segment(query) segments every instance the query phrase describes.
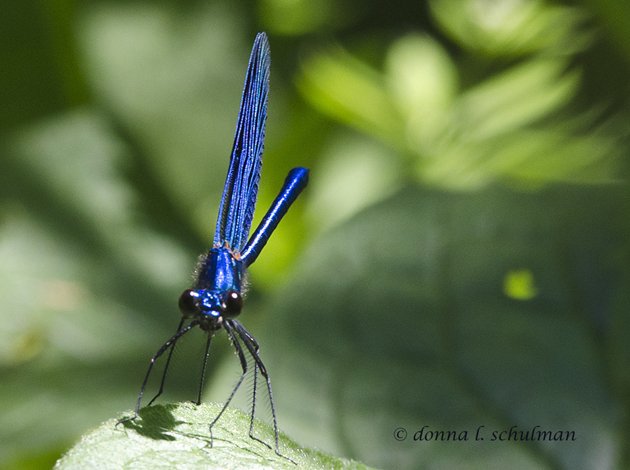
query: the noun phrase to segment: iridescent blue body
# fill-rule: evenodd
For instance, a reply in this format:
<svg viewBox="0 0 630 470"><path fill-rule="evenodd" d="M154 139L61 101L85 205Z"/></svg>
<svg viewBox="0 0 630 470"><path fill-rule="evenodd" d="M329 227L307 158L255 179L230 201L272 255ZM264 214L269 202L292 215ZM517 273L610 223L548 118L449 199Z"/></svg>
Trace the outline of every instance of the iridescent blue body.
<svg viewBox="0 0 630 470"><path fill-rule="evenodd" d="M236 257L230 249L225 247L217 247L211 249L206 256L202 258L196 271L196 282L189 295L194 297L199 308L200 327L205 330L216 330L222 326L222 314L225 303L225 293L230 292L237 292L241 295L241 288L245 274L245 270L242 261Z"/></svg>
<svg viewBox="0 0 630 470"><path fill-rule="evenodd" d="M186 296L194 298L193 304L197 306L196 315L200 322L199 326L205 330L216 330L223 326L224 314L226 310L226 298L231 292L241 294L242 286L246 273L246 268L253 263L258 256L285 213L306 185L308 180L308 170L304 168L294 168L289 173L282 188L268 211L242 251L231 249L227 240L214 245L200 263L196 271L196 281L193 288L184 292L183 296L180 300L180 309L185 313L187 301Z"/></svg>
<svg viewBox="0 0 630 470"><path fill-rule="evenodd" d="M198 307L196 314L202 328L214 330L222 327L226 309L226 297L231 293L241 293L241 283L247 267L253 263L282 218L308 182L308 169L296 168L290 171L277 197L251 238L248 240L255 207L263 153L269 82L270 54L266 35L259 33L255 40L248 66L231 158L216 225L213 246L197 271L195 287L184 294L194 298L196 302L184 298L179 305L190 303Z"/></svg>
<svg viewBox="0 0 630 470"><path fill-rule="evenodd" d="M212 246L198 263L195 281L192 288L185 290L180 297L179 304L182 317L176 332L157 352L151 359L137 402L133 419L138 415L144 391L154 363L164 352L169 351L159 391L149 405L162 393L169 364L176 342L196 325L208 332L197 402L200 402L205 372L211 341L215 332L221 329L225 329L238 355L243 372L222 410L210 425L211 430L230 402L248 370L245 350L254 358L254 387L252 401L250 436L259 441L253 434L253 420L255 412L257 381L257 373L261 374L265 379L270 400L275 434L275 451L280 455L278 447L278 431L269 376L259 354L259 346L254 338L235 317L240 313L243 302L243 286L247 269L256 259L282 218L308 182L308 169L296 167L290 171L276 198L253 234L249 237L257 196L263 153L269 84L270 54L267 36L260 32L256 37L249 60L232 152L216 225L216 229Z"/></svg>

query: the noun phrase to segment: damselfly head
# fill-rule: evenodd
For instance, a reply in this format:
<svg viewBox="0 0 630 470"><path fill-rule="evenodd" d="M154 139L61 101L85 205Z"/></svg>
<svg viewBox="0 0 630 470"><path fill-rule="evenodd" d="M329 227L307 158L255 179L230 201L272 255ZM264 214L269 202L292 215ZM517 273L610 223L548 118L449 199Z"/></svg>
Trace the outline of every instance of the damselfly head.
<svg viewBox="0 0 630 470"><path fill-rule="evenodd" d="M224 318L235 318L240 312L243 305L243 300L241 294L236 290L220 291L205 289L187 289L181 295L179 299L179 308L183 317L197 320L201 328L205 330L217 330L221 328Z"/></svg>

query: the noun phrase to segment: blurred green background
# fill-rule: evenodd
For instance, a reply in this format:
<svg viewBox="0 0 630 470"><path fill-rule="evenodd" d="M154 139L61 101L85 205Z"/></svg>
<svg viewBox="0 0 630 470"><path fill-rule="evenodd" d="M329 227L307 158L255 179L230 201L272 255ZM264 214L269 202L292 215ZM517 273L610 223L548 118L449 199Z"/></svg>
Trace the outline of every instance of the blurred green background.
<svg viewBox="0 0 630 470"><path fill-rule="evenodd" d="M545 0L408 0L108 1L34 0L4 3L0 35L0 468L47 468L84 432L132 407L149 358L178 323L177 297L188 284L197 255L209 247L229 155L249 50L257 30L268 32L272 53L270 109L257 218L261 218L290 167L311 167L311 182L250 271L252 286L242 321L258 338L273 381L280 427L297 442L384 468L628 468L630 464L630 288L628 166L628 99L630 95L630 5L624 0L549 1ZM576 432L576 442L413 442L412 434L427 424L431 430L528 429L534 426ZM204 341L197 331L177 350L163 401L194 399ZM216 342L205 400L223 401L240 370L224 336ZM406 442L395 441L392 430L402 426L410 432Z"/></svg>

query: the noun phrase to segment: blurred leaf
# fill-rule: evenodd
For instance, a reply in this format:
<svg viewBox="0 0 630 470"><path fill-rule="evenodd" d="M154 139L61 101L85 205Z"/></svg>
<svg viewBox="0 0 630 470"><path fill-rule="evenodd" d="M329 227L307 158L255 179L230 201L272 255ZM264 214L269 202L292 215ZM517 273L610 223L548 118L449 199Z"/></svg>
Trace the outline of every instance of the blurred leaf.
<svg viewBox="0 0 630 470"><path fill-rule="evenodd" d="M109 420L87 435L58 462L55 469L84 468L120 469L129 466L148 468L218 468L222 469L243 468L294 468L317 469L325 468L346 469L369 469L365 465L344 459L338 459L315 450L303 449L284 435L280 435L280 449L284 456L294 460L296 464L275 454L273 450L249 437L250 421L249 415L236 410L228 409L217 423L211 436L208 426L221 410L221 405L213 404L196 406L188 403L178 405L156 406L144 409L140 414L141 420L116 425L117 420ZM257 437L273 445L274 439L273 429L256 422L254 430Z"/></svg>
<svg viewBox="0 0 630 470"><path fill-rule="evenodd" d="M630 289L624 288L615 293L615 295L611 302L613 313L610 323L610 329L613 333L611 334L606 346L607 348L606 352L610 360L610 368L613 384L620 392L620 396L627 397L630 390L630 370L627 365L630 364L630 343L627 338L630 338L630 316L628 315L626 306L630 303ZM625 272L625 278L622 282L623 287L630 285L630 276ZM626 265L630 264L626 258Z"/></svg>
<svg viewBox="0 0 630 470"><path fill-rule="evenodd" d="M3 379L0 383L0 456L13 461L23 454L47 453L72 440L87 424L98 422L132 402L147 357L176 325L174 300L188 278L191 261L181 248L135 220L133 196L124 180L121 168L126 149L99 114L85 110L55 118L14 135L4 143L5 173L1 174L3 196L0 253L4 262L0 267L2 311L12 313L0 325L0 366Z"/></svg>
<svg viewBox="0 0 630 470"><path fill-rule="evenodd" d="M386 74L393 100L407 123L407 134L410 145L420 145L428 139L433 141L435 134L442 131L448 119L451 107L458 93L458 78L456 69L450 58L438 43L428 37L411 35L397 41L388 52Z"/></svg>
<svg viewBox="0 0 630 470"><path fill-rule="evenodd" d="M352 125L369 134L376 135L395 147L400 147L403 143L403 122L385 87L384 79L375 71L343 51L339 49L329 53L316 55L304 63L302 73L297 82L298 87L309 101L321 110L348 124Z"/></svg>
<svg viewBox="0 0 630 470"><path fill-rule="evenodd" d="M541 51L545 54L562 55L572 54L583 49L591 37L582 30L586 14L581 10L574 7L555 5L539 0L515 0L511 1L483 0L432 0L430 4L432 14L446 32L461 46L489 56L519 56Z"/></svg>
<svg viewBox="0 0 630 470"><path fill-rule="evenodd" d="M310 178L309 185L308 214L313 222L312 230L320 232L376 202L397 191L403 181L400 177L400 163L388 148L377 145L360 136L342 135L330 141L327 151L320 157L317 170Z"/></svg>
<svg viewBox="0 0 630 470"><path fill-rule="evenodd" d="M59 0L54 2L23 2L10 8L5 8L0 20L0 30L2 34L2 47L0 47L0 62L2 66L0 77L0 129L13 129L29 120L37 119L85 102L88 94L86 84L78 65L77 51L73 39L70 19L75 15L74 1Z"/></svg>
<svg viewBox="0 0 630 470"><path fill-rule="evenodd" d="M537 289L535 285L533 274L532 272L526 269L516 269L506 274L504 285L504 292L506 296L519 300L530 300L536 297L537 293Z"/></svg>
<svg viewBox="0 0 630 470"><path fill-rule="evenodd" d="M528 132L517 133L503 142L499 141L497 145L503 147L494 160L499 165L505 162L510 162L511 158L520 159L522 163L511 165L508 171L520 181L537 184L550 178L557 177L566 181L585 184L618 182L613 175L618 173L618 161L614 158L620 150L614 142L610 132L605 129L594 129L590 133L578 136L579 129L575 130L574 136L570 138L562 133L568 128L555 125L547 128Z"/></svg>
<svg viewBox="0 0 630 470"><path fill-rule="evenodd" d="M32 454L11 462L4 464L2 468L6 470L37 470L53 468L56 462L65 449L65 445L64 448L55 449L49 452Z"/></svg>
<svg viewBox="0 0 630 470"><path fill-rule="evenodd" d="M366 79L357 60L346 54L321 54L304 65L300 83L305 97L321 111L385 142L412 164L411 172L404 164L391 165L399 171L400 181L415 176L418 181L451 189L474 189L501 179L539 185L555 181L596 183L613 179L615 166L610 163L621 154L619 133L593 129L594 113L565 113L580 86L580 72L567 69L567 60L534 58L515 65L466 90L457 91L457 76L451 62L443 51L429 39L408 35L390 48L386 79L381 79L371 71L371 93L361 93L359 86L343 85L344 81L333 77L346 73L358 82ZM612 125L610 120L600 125L603 129ZM329 68L314 64L330 64Z"/></svg>
<svg viewBox="0 0 630 470"><path fill-rule="evenodd" d="M463 93L454 110L454 132L462 132L472 139L482 139L500 134L507 133L528 125L548 115L568 102L573 96L579 83L579 76L574 72L564 74L565 64L559 61L539 60L532 60L508 70L485 81L481 84Z"/></svg>
<svg viewBox="0 0 630 470"><path fill-rule="evenodd" d="M615 42L618 48L625 54L627 61L630 60L630 4L625 0L588 0L583 3L589 7L594 13L602 24L602 33L612 38Z"/></svg>
<svg viewBox="0 0 630 470"><path fill-rule="evenodd" d="M242 85L252 38L243 41L234 22L234 16L221 4L207 5L199 9L179 11L165 4L132 3L128 4L102 4L87 10L82 24L81 37L89 77L100 99L119 121L139 148L146 177L155 179L158 187L165 192L180 213L192 214L201 240L210 240L233 139Z"/></svg>
<svg viewBox="0 0 630 470"><path fill-rule="evenodd" d="M271 33L287 35L298 35L314 31L323 26L329 27L343 18L338 4L330 0L262 0L258 5L260 16L266 30Z"/></svg>
<svg viewBox="0 0 630 470"><path fill-rule="evenodd" d="M422 178L437 185L447 183L450 187L468 189L482 187L501 177L514 178L513 183L530 187L538 187L554 179L573 183L590 184L615 182L614 175L619 165L615 158L621 150L617 147L611 133L604 129L599 129L579 135L580 126L573 129L569 124L549 124L544 128L515 131L477 142L466 141L456 142L444 147L429 164L425 162L419 162L418 171Z"/></svg>
<svg viewBox="0 0 630 470"><path fill-rule="evenodd" d="M620 365L627 356L621 338L627 338L628 264L628 194L618 189L583 189L559 185L534 194L495 189L464 195L409 189L368 210L320 238L303 257L292 282L280 291L264 336L258 338L273 380L279 419L296 439L385 468L564 468L587 469L625 468L620 462L628 441L618 439L622 424L617 414L628 391L627 368ZM513 427L526 432L536 426L549 430L575 431L575 442L489 442L491 431ZM412 442L411 435L427 424L431 430L469 431L468 442ZM514 272L530 272L535 291L518 299L503 290ZM406 442L397 442L391 433L401 425L410 432ZM487 441L477 443L471 435L483 424ZM610 381L610 371L626 379Z"/></svg>

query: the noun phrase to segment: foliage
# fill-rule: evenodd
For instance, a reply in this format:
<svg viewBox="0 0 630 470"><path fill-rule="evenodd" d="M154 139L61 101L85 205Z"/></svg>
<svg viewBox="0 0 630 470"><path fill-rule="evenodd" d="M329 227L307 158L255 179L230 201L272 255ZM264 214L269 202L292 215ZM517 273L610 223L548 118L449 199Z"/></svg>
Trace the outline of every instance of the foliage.
<svg viewBox="0 0 630 470"><path fill-rule="evenodd" d="M618 409L623 408L628 382L628 303L627 196L616 191L559 186L532 195L498 188L463 195L409 188L374 206L314 242L301 261L294 279L279 293L261 341L267 346L280 408L286 414L285 425L302 442L324 441L326 450L343 455L354 455L381 468L423 468L428 466L466 468L611 468L618 464L626 446L619 433ZM491 441L491 431L509 430L513 426L523 431L535 429L575 431L576 442ZM468 441L414 441L411 437L425 425L432 431L468 432ZM529 276L530 290L524 297L514 286L514 274L521 272ZM409 431L405 442L397 442L391 434L400 426ZM485 442L474 438L477 427L484 426ZM211 390L213 397L227 390ZM281 327L287 334L273 334Z"/></svg>
<svg viewBox="0 0 630 470"><path fill-rule="evenodd" d="M571 29L579 15L572 9L549 7L539 2L513 2L520 8L523 18L512 23L500 21L505 16L514 19L513 11L498 11L501 31L486 24L492 14L484 10L483 14L466 16L461 4L473 8L473 2L449 1L432 1L437 17L454 37L478 53L509 57L537 51L514 63L508 63L499 70L463 88L458 66L439 43L425 35L412 34L404 36L392 44L386 54L384 73L379 73L342 50L317 54L304 64L300 84L305 97L323 112L362 131L381 139L410 161L400 168L422 182L435 186L464 189L480 187L502 178L532 185L557 180L592 183L610 181L615 175L610 159L617 152L616 139L611 131L612 122L594 123L595 116L566 109L580 87L579 71L569 67L569 60L585 42ZM557 23L563 26L554 30L555 36L541 34ZM563 45L570 42L572 49Z"/></svg>
<svg viewBox="0 0 630 470"><path fill-rule="evenodd" d="M209 469L250 468L291 469L296 467L308 469L369 469L362 464L344 459L338 459L320 452L301 448L285 436L281 436L280 444L283 457L261 443L252 441L248 435L250 425L249 416L238 410L229 409L210 435L208 424L221 409L220 405L213 404L197 406L191 404L145 407L137 421L117 424L117 420L111 419L87 435L56 464L55 469L90 468L116 469L131 466L146 468L196 468ZM272 428L257 424L254 429L256 437L273 445L274 435Z"/></svg>

